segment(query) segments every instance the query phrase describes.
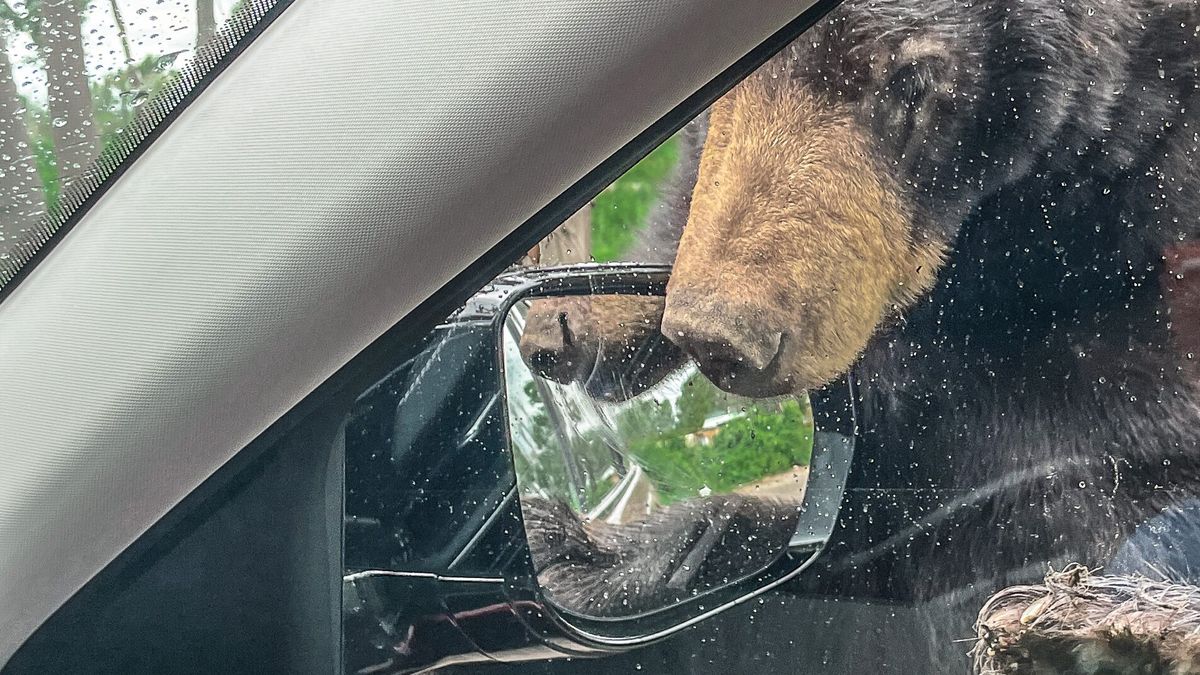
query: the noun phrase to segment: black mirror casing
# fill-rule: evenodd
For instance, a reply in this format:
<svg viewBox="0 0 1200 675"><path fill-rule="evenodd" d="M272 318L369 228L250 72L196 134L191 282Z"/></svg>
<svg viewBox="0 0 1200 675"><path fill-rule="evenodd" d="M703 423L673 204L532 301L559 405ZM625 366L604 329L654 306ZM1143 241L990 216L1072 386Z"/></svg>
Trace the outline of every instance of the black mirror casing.
<svg viewBox="0 0 1200 675"><path fill-rule="evenodd" d="M523 521L505 411L501 335L505 316L517 301L530 298L597 294L664 295L671 268L664 266L608 264L525 270L502 275L434 331L415 353L399 356L394 371L362 395L347 425L347 499L344 654L346 672L414 672L440 664L487 659L507 661L595 655L630 649L664 638L792 579L816 560L834 530L853 453L855 425L852 385L844 380L811 395L816 429L809 483L795 532L782 555L765 569L665 608L621 619L581 616L553 603L540 588ZM395 450L382 453L384 442Z"/></svg>

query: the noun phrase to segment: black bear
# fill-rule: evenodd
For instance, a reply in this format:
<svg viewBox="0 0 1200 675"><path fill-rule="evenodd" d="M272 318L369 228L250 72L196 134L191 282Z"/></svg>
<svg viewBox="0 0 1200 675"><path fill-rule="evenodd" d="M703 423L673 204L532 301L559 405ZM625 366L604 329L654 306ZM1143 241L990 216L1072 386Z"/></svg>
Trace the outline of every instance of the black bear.
<svg viewBox="0 0 1200 675"><path fill-rule="evenodd" d="M1067 553L1087 561L1105 560L1126 530L1195 488L1200 460L1200 401L1194 376L1172 333L1197 328L1173 325L1162 275L1165 249L1200 233L1200 175L1193 162L1196 151L1200 9L1193 2L1114 2L1098 7L1044 1L928 2L879 0L844 4L714 106L662 319L663 334L691 353L713 381L739 393L767 395L820 386L850 369L861 386L866 450L881 481L899 478L908 486L988 497L980 513L1004 531L956 544L934 558L952 559L950 548L1002 570Z"/></svg>
<svg viewBox="0 0 1200 675"><path fill-rule="evenodd" d="M1175 247L1193 246L1200 233L1200 168L1194 164L1200 139L1200 5L1192 1L1135 0L1068 3L1055 0L848 0L717 103L689 134L695 144L631 260L674 260L661 328L717 385L740 394L767 396L820 387L848 373L858 383L862 445L839 536L823 567L803 576L795 590L924 604L926 641L930 672L963 671L972 617L986 596L1012 582L1041 577L1049 565L1105 565L1134 528L1200 491L1200 373L1188 348L1200 326L1185 324L1166 263ZM1171 576L1171 569L1137 570Z"/></svg>

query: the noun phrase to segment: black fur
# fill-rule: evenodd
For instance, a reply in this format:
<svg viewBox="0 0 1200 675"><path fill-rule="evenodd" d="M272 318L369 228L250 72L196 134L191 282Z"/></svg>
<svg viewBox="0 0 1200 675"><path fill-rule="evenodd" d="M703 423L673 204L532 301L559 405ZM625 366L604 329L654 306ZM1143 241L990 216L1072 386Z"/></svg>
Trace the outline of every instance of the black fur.
<svg viewBox="0 0 1200 675"><path fill-rule="evenodd" d="M584 523L564 502L522 497L522 511L540 586L556 603L579 614L602 617L624 617L663 608L762 570L780 556L797 525L798 505L775 500L730 495L685 501L657 511L645 520L615 526L598 520Z"/></svg>
<svg viewBox="0 0 1200 675"><path fill-rule="evenodd" d="M841 6L768 65L780 86L813 86L830 105L846 106L877 135L878 158L900 176L921 216L919 237L945 238L953 249L934 290L877 335L853 370L861 391L863 442L839 537L823 570L801 581L808 589L930 603L931 672L966 662L950 637L966 637L979 598L1011 580L1039 577L1051 561L1104 565L1130 530L1167 506L1194 496L1200 487L1200 393L1192 360L1173 343L1173 332L1200 328L1174 325L1164 297L1164 249L1200 236L1200 169L1195 164L1200 126L1200 17L1196 2L1129 0L1124 2L851 0ZM669 260L696 175L692 154L641 247ZM908 49L918 56L894 64L891 57Z"/></svg>

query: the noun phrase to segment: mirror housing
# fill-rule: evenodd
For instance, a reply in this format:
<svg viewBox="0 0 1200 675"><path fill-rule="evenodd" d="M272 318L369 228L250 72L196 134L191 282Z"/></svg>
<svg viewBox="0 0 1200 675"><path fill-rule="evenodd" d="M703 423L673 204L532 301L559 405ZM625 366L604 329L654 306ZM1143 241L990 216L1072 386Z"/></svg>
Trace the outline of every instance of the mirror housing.
<svg viewBox="0 0 1200 675"><path fill-rule="evenodd" d="M564 607L541 587L522 512L505 398L503 336L505 317L518 302L531 299L605 295L664 296L670 267L632 264L586 264L511 272L489 284L409 354L398 355L392 373L362 395L347 425L346 573L343 580L346 672L366 672L387 661L390 672L413 672L435 665L489 658L504 661L596 655L629 649L662 639L785 583L814 562L833 533L854 451L855 419L851 383L843 380L810 395L815 428L808 480L790 539L771 564L668 605L629 616L590 616ZM432 522L427 532L413 531L412 522ZM354 465L370 461L384 469L376 471Z"/></svg>

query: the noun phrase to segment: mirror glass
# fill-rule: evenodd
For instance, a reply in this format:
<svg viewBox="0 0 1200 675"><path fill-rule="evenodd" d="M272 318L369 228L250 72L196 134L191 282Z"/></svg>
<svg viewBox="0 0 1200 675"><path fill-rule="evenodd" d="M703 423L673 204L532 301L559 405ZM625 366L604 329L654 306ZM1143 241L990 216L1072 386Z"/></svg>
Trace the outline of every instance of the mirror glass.
<svg viewBox="0 0 1200 675"><path fill-rule="evenodd" d="M593 295L520 300L506 317L503 344L507 412L524 521L540 584L547 599L566 610L589 617L627 618L666 607L762 571L781 555L795 531L813 445L813 417L806 397L751 399L725 393L658 332L664 298L630 295Z"/></svg>

